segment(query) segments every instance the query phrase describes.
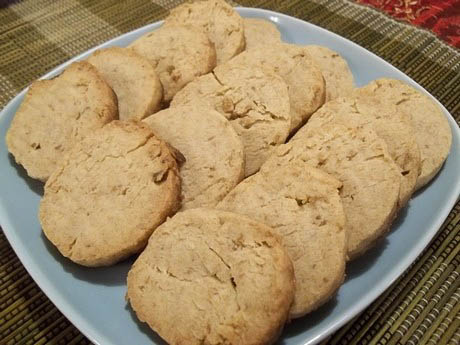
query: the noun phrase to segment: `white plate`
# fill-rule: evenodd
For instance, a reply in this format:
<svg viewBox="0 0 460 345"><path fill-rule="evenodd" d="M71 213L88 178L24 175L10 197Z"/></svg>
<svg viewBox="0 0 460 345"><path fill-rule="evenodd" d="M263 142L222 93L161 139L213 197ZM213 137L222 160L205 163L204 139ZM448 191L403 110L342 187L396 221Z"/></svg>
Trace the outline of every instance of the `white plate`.
<svg viewBox="0 0 460 345"><path fill-rule="evenodd" d="M41 288L66 317L72 321L87 337L97 344L111 345L120 344L143 344L162 343L159 337L138 321L124 301L126 275L133 260L109 268L91 269L80 267L63 258L43 236L37 217L37 212L42 189L42 184L28 178L22 168L17 166L7 152L4 139L0 143L0 223L9 241L29 273ZM414 197L396 221L388 237L366 255L347 267L347 279L335 299L311 315L295 321L285 329L278 343L291 345L316 343L340 327L361 311L383 292L415 259L436 233L456 201L460 191L460 150L458 126L446 110L442 107L454 133L451 153L440 173L430 185ZM239 8L238 12L245 16L266 18L276 23L285 41L301 44L321 44L338 51L348 62L358 85L363 85L376 78L387 77L401 79L426 92L412 80L380 58L351 42L321 28L291 17L266 10ZM0 113L0 137L4 138L11 119L23 99L25 91L21 91ZM105 47L115 45L124 46L145 33L159 27L160 23L155 23L116 38L100 46ZM94 49L87 52L58 67L43 77L48 78L61 72L64 67L73 61L87 57Z"/></svg>

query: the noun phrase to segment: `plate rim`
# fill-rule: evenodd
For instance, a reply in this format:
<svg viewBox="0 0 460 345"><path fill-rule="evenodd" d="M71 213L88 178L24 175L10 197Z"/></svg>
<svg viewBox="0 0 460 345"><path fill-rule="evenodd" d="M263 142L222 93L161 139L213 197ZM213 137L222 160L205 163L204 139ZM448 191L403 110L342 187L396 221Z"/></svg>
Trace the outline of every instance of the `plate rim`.
<svg viewBox="0 0 460 345"><path fill-rule="evenodd" d="M82 333L94 343L98 344L106 339L102 333L77 312L73 309L73 304L66 299L61 294L39 270L34 270L37 265L33 262L32 257L26 254L24 249L17 250L22 247L21 239L17 236L2 202L0 202L0 223L6 238L29 275L58 310ZM376 287L368 292L367 296L347 310L345 315L328 327L328 331L320 334L304 343L305 345L320 342L333 333L370 305L374 301L399 278L418 257L436 235L457 201L460 193L460 177L453 187L453 192L448 199L444 199L444 204L431 231L427 232L410 250L406 259L399 262L391 271L391 277L376 285ZM356 43L331 31L301 19L282 13L266 9L246 7L235 7L242 17L251 17L251 14L271 20L271 17L278 17L313 27L349 44L351 44L363 54L370 55L402 75L409 84L421 91L436 102L446 116L452 131L452 138L460 136L460 130L456 121L447 109L432 95L424 88L403 72L377 55ZM162 24L163 19L143 26L113 38L87 50L73 57L44 74L40 79L48 79L62 72L62 70L73 62L82 60L96 50L113 44L126 37L148 30L154 30ZM29 86L27 86L7 103L0 112L0 120L18 104L28 90Z"/></svg>

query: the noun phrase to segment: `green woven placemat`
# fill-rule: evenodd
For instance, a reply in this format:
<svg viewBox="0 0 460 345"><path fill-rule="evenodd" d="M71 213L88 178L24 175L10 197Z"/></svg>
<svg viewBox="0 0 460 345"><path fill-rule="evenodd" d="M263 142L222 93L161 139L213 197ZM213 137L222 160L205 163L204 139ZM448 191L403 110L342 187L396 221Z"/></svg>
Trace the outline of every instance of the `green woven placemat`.
<svg viewBox="0 0 460 345"><path fill-rule="evenodd" d="M32 81L71 57L111 38L162 18L180 1L166 0L60 0L28 0L16 1L0 0L0 108ZM368 308L334 335L325 344L460 344L460 203L457 203L436 237L415 263L379 298ZM385 59L414 79L429 91L460 121L460 53L443 43L430 33L395 21L374 10L353 4L347 0L316 1L301 1L261 0L257 1L237 1L243 6L271 9L309 21L350 39ZM89 344L88 340L61 314L40 290L27 273L0 230L0 344Z"/></svg>

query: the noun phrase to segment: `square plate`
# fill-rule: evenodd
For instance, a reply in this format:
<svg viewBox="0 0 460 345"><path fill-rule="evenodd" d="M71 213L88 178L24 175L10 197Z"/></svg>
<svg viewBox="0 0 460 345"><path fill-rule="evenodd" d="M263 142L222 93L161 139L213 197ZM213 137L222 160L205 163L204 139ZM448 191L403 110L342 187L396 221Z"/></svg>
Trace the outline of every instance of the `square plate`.
<svg viewBox="0 0 460 345"><path fill-rule="evenodd" d="M81 267L62 257L43 235L38 220L37 213L43 187L41 183L28 178L23 168L17 165L7 151L4 138L10 122L23 99L26 89L9 103L0 114L0 167L1 171L0 188L0 223L10 243L27 270L40 287L67 318L96 344L112 345L119 344L164 344L160 338L146 326L140 323L125 302L126 276L133 259L123 262L112 267L93 269ZM278 343L289 345L316 343L339 328L371 303L411 264L434 236L456 202L460 191L460 157L459 130L455 121L445 108L440 105L449 121L453 134L453 139L451 152L442 170L430 185L417 193L395 222L389 235L376 247L347 267L347 279L334 299L312 314L297 320L287 326ZM346 59L354 75L357 86L363 85L376 78L387 77L403 80L428 94L425 90L404 74L383 60L359 46L333 33L298 19L266 10L243 8L237 8L238 12L245 17L258 17L268 19L277 25L284 41L300 44L320 44L337 51ZM97 47L125 46L143 34L161 26L160 21L116 38ZM86 58L96 47L58 67L43 78L49 78L58 74L71 62Z"/></svg>

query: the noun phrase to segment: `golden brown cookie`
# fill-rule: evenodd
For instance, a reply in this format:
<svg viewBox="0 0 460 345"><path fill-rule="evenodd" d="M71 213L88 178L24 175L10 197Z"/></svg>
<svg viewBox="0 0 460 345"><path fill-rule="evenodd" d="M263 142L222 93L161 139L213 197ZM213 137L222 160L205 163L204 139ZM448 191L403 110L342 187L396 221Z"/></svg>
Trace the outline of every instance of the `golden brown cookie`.
<svg viewBox="0 0 460 345"><path fill-rule="evenodd" d="M65 69L62 74L51 80L41 80L33 82L15 115L6 136L6 141L9 151L14 157L17 163L23 165L29 176L45 182L56 168L59 161L68 149L80 140L98 128L118 117L117 99L115 94L93 66L86 62L75 62Z"/></svg>
<svg viewBox="0 0 460 345"><path fill-rule="evenodd" d="M145 322L169 344L236 344L271 344L276 340L287 318L294 294L294 276L292 264L278 237L272 234L270 228L243 216L223 211L199 208L180 212L157 229L150 239L148 245L128 273L127 286L127 298L139 319Z"/></svg>
<svg viewBox="0 0 460 345"><path fill-rule="evenodd" d="M243 22L241 16L228 4L222 0L200 0L192 2L186 2L173 9L165 20L165 25L192 25L205 31L211 41L215 46L217 57L217 64L224 63L245 49Z"/></svg>
<svg viewBox="0 0 460 345"><path fill-rule="evenodd" d="M242 65L224 64L217 67L213 73L198 78L178 93L171 103L171 107L187 104L205 104L223 114L230 122L242 140L245 152L245 177L256 172L269 155L274 147L285 142L288 135L290 126L289 99L287 87L283 80L277 75L271 72L252 65Z"/></svg>
<svg viewBox="0 0 460 345"><path fill-rule="evenodd" d="M129 45L128 47L138 54L148 59L153 65L158 75L163 87L163 96L165 101L169 102L177 92L194 79L199 76L209 72L216 66L216 53L213 45L203 31L197 28L190 26L178 25L162 26L162 27L144 35Z"/></svg>
<svg viewBox="0 0 460 345"><path fill-rule="evenodd" d="M354 79L350 69L345 59L341 57L338 53L324 46L312 45L305 46L305 48L320 69L325 80L326 88L326 102L333 99L350 95L354 87Z"/></svg>
<svg viewBox="0 0 460 345"><path fill-rule="evenodd" d="M452 134L448 121L439 106L427 96L402 81L384 78L376 80L357 90L357 94L361 97L371 99L377 102L394 105L401 114L409 116L411 124L414 129L416 141L419 147L421 155L421 172L417 180L415 189L417 190L427 184L440 170L449 153L452 141Z"/></svg>
<svg viewBox="0 0 460 345"><path fill-rule="evenodd" d="M167 145L155 137L148 125L130 121L114 121L89 135L74 146L62 160L45 185L43 198L40 204L39 219L45 235L63 255L75 262L85 266L104 266L112 264L143 249L154 229L178 208L180 201L180 180L176 162Z"/></svg>
<svg viewBox="0 0 460 345"><path fill-rule="evenodd" d="M333 122L348 125L360 126L362 124L371 126L378 136L384 140L390 155L399 167L401 174L401 187L399 199L399 207L405 206L409 200L414 190L417 178L420 172L421 163L420 158L420 151L416 142L414 131L408 122L403 117L399 115L396 108L379 102L375 102L362 98L358 99L348 98L339 98L326 103L311 117L305 130L315 127L320 127L327 123ZM301 133L304 129L299 130Z"/></svg>
<svg viewBox="0 0 460 345"><path fill-rule="evenodd" d="M97 50L86 60L95 67L104 79L116 93L118 100L119 116L120 120L136 119L139 120L158 111L161 104L163 93L162 86L153 66L146 58L139 55L128 49L114 46L113 47Z"/></svg>
<svg viewBox="0 0 460 345"><path fill-rule="evenodd" d="M291 112L291 131L294 131L307 121L310 116L324 103L325 97L325 83L320 69L303 46L299 46L292 44L281 43L268 46L256 47L250 50L244 52L232 59L229 63L233 65L243 65L262 66L280 75L288 86Z"/></svg>
<svg viewBox="0 0 460 345"><path fill-rule="evenodd" d="M383 141L370 126L362 124L358 126L328 123L320 127L306 127L295 135L288 144L280 146L265 164L272 167L275 162L285 162L294 158L300 159L313 166L325 171L341 181L343 185L340 192L347 221L348 239L348 257L355 258L368 249L389 230L390 226L396 215L399 196L401 175L399 169L391 158Z"/></svg>
<svg viewBox="0 0 460 345"><path fill-rule="evenodd" d="M180 173L182 181L182 209L201 207L213 207L244 178L244 158L243 145L239 137L228 120L218 112L208 107L190 106L180 106L163 110L149 117L144 120L152 129L157 136L170 144L184 155L186 161L180 166Z"/></svg>
<svg viewBox="0 0 460 345"><path fill-rule="evenodd" d="M243 18L244 29L244 33L246 44L246 50L248 50L258 46L263 46L280 43L281 41L281 35L275 24L273 22L260 18Z"/></svg>
<svg viewBox="0 0 460 345"><path fill-rule="evenodd" d="M290 318L300 317L322 305L337 291L344 279L347 244L344 211L338 190L341 186L340 182L328 174L310 166L301 160L293 158L289 161L281 161L267 167L263 166L259 172L243 181L224 198L217 208L245 215L270 226L279 235L293 263L296 280L296 292L290 312Z"/></svg>

